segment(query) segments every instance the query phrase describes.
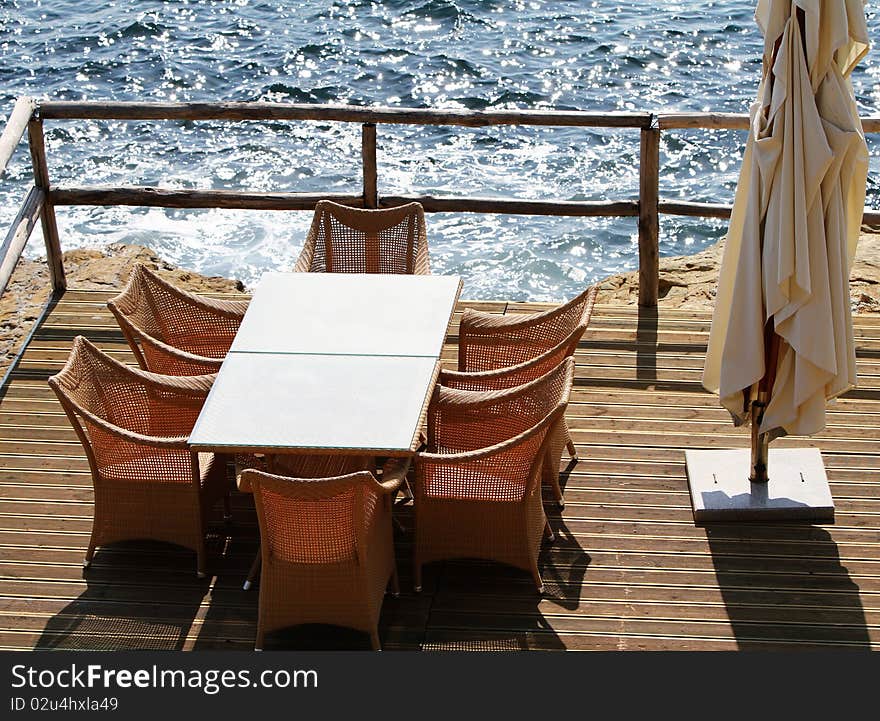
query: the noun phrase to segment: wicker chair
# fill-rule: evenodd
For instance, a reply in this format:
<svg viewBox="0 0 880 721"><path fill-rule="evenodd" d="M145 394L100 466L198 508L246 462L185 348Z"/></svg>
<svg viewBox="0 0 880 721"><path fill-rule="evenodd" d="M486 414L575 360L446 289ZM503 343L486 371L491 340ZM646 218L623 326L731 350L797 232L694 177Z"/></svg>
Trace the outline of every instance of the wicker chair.
<svg viewBox="0 0 880 721"><path fill-rule="evenodd" d="M393 545L391 518L392 497L400 487L407 465L387 466L381 484L368 470L324 479L289 478L251 469L243 471L242 479L253 491L261 535L263 572L260 587L258 619L255 648L261 651L266 633L288 626L312 623L323 623L349 627L369 633L373 649L380 650L378 623L383 597L390 579L395 596L399 591Z"/></svg>
<svg viewBox="0 0 880 721"><path fill-rule="evenodd" d="M512 366L496 370L472 372L461 372L449 370L442 370L438 380L439 384L449 388L472 391L488 391L508 389L533 381L552 370L567 358L572 357L583 332L583 328L578 327L566 338L554 347L531 360ZM563 448L571 442L564 415L551 430L551 435L542 473L543 480L550 488L559 507L564 507L564 497L559 482L559 470Z"/></svg>
<svg viewBox="0 0 880 721"><path fill-rule="evenodd" d="M496 389L518 378L526 378L538 369L546 368L564 352L566 357L573 356L580 340L588 326L598 290L597 286L591 286L570 301L547 311L530 314L498 315L467 309L463 312L460 324L458 370L461 375L449 373L440 382L455 387L465 388L472 387L462 376L466 373L479 373L509 369L510 375L474 377L476 383L495 383ZM551 485L559 507L564 507L564 499L559 483L559 467L563 448L567 448L571 458L577 459L577 452L564 417L554 432L545 473L545 481ZM535 366L529 366L528 361L535 361Z"/></svg>
<svg viewBox="0 0 880 721"><path fill-rule="evenodd" d="M179 289L139 263L133 270L126 288L107 305L116 318L140 366L146 370L167 375L199 375L217 372L235 336L247 308L247 302L210 299Z"/></svg>
<svg viewBox="0 0 880 721"><path fill-rule="evenodd" d="M551 430L562 417L573 376L574 360L569 358L540 378L512 389L485 392L456 390L437 386L428 408L427 450L416 455L414 581L417 591L421 589L421 565L441 559L468 557L502 562L531 572L540 593L544 589L537 561L543 534L553 538L544 514L540 486L543 458L548 450Z"/></svg>
<svg viewBox="0 0 880 721"><path fill-rule="evenodd" d="M231 489L224 462L209 454L194 455L188 448L188 438L213 381L213 376L163 377L113 360L81 336L76 337L65 368L48 380L82 443L91 468L94 491L94 519L84 565L89 566L97 546L124 540L151 539L178 544L196 551L198 577L205 575L205 544L206 514L219 499L224 501L228 515L228 493Z"/></svg>
<svg viewBox="0 0 880 721"><path fill-rule="evenodd" d="M316 479L346 475L362 471L374 472L376 468L375 459L371 457L336 454L274 454L267 457L267 471L273 475L304 479ZM243 590L250 590L260 571L263 550L259 549L243 585ZM246 493L252 493L248 474L242 473L238 479L239 490ZM240 458L241 465L254 467L252 459L245 456Z"/></svg>
<svg viewBox="0 0 880 721"><path fill-rule="evenodd" d="M392 208L376 210L351 208L328 201L319 201L316 205L314 217L303 248L294 269L299 272L430 274L426 228L423 207L417 202Z"/></svg>

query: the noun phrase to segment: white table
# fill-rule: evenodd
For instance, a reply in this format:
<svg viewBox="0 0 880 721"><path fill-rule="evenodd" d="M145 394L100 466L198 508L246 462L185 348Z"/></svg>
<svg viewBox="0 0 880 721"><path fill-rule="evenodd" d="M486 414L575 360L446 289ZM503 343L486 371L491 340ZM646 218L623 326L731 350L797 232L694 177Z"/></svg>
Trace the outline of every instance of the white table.
<svg viewBox="0 0 880 721"><path fill-rule="evenodd" d="M440 276L315 273L266 273L262 278L231 348L231 352L321 353L351 355L389 355L439 357L461 283L457 276Z"/></svg>
<svg viewBox="0 0 880 721"><path fill-rule="evenodd" d="M461 286L459 277L350 274L270 273L261 280L236 337L188 440L194 451L285 453L353 453L361 455L407 456L416 450L421 423L439 371L439 357Z"/></svg>

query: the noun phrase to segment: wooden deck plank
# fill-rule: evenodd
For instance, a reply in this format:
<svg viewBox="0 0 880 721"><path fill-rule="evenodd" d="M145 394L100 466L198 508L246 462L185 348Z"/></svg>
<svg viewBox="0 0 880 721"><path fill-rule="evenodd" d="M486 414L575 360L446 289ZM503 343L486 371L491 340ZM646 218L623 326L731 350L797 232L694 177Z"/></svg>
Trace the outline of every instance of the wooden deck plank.
<svg viewBox="0 0 880 721"><path fill-rule="evenodd" d="M699 383L712 314L689 310L641 312L634 308L599 305L575 357L577 378L567 415L580 460L561 463L567 503L562 512L548 504L548 515L559 540L541 553L546 595L538 598L527 574L490 563L454 561L426 566L424 594L411 593L411 533L397 535L397 553L404 594L384 603L381 632L388 649L768 649L880 648L880 335L880 317L855 317L859 386L829 406L828 428L814 438L781 438L777 446L820 446L837 506L835 524L720 524L701 529L693 525L683 461L683 448L747 447L746 432L732 427L726 413ZM158 543L120 544L99 551L86 574L80 566L91 525L91 481L83 451L45 380L65 363L72 338L81 333L123 362L135 362L105 305L115 291L67 291L33 337L0 397L0 648L252 648L258 594L239 588L259 541L251 498L236 496L231 529L216 525L209 541L212 577L199 583L194 577L192 552ZM531 312L549 305L491 301L462 303L455 313L443 359L454 368L458 322L464 306L495 313ZM358 633L328 632L285 635L280 645L351 648L369 645ZM405 528L412 528L411 508L402 504L397 512Z"/></svg>

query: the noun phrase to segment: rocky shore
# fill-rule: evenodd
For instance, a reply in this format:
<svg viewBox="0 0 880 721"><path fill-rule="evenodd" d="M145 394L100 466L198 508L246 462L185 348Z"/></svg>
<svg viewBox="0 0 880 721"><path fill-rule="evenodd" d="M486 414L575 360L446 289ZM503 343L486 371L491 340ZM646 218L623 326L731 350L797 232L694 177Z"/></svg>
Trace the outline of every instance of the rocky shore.
<svg viewBox="0 0 880 721"><path fill-rule="evenodd" d="M696 255L660 258L659 303L662 308L690 308L710 310L714 307L715 293L723 250L723 240ZM865 228L861 235L850 279L850 291L853 313L880 313L880 231ZM638 299L638 272L630 272L609 277L600 283L599 303L637 304Z"/></svg>
<svg viewBox="0 0 880 721"><path fill-rule="evenodd" d="M156 270L175 285L197 292L240 292L245 290L242 282L219 277L210 277L179 268L161 259L151 250L143 246L114 244L104 250L84 249L72 250L64 253L64 265L69 288L78 289L117 291L124 287L135 263L142 263ZM45 262L21 258L7 288L0 300L0 377L5 373L47 302L50 290L48 269Z"/></svg>
<svg viewBox="0 0 880 721"><path fill-rule="evenodd" d="M144 263L179 286L197 292L240 292L246 290L240 281L217 277L209 277L171 265L143 246L115 244L103 250L72 250L63 254L69 288L81 289L117 290L123 287L135 262ZM48 271L45 262L21 259L0 302L0 374L5 373L42 310L49 295ZM694 255L664 258L660 260L660 308L691 308L709 310L713 307L719 267L723 252L723 242ZM880 232L865 229L861 237L851 277L850 290L853 310L858 313L880 313ZM635 305L638 299L638 273L632 272L611 276L600 282L599 303Z"/></svg>

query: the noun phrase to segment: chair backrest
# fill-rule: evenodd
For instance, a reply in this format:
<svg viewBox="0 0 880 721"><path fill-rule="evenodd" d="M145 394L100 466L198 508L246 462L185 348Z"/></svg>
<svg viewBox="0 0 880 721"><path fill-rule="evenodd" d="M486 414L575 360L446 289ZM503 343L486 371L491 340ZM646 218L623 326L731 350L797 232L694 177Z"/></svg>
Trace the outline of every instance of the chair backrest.
<svg viewBox="0 0 880 721"><path fill-rule="evenodd" d="M285 563L307 564L356 563L364 558L368 523L382 502L374 477L367 470L331 478L311 479L283 477L248 468L242 474L253 490L263 546L263 555Z"/></svg>
<svg viewBox="0 0 880 721"><path fill-rule="evenodd" d="M489 371L461 372L446 370L440 372L439 383L445 387L463 390L478 391L487 391L511 388L527 383L541 377L555 368L565 359L573 356L583 332L583 328L577 327L569 336L552 348L535 358L516 365Z"/></svg>
<svg viewBox="0 0 880 721"><path fill-rule="evenodd" d="M133 269L127 285L120 294L108 302L108 306L118 321L132 349L137 353L143 334L180 350L212 358L223 358L240 325L246 303L233 301L213 302L177 287L141 264L137 264Z"/></svg>
<svg viewBox="0 0 880 721"><path fill-rule="evenodd" d="M459 371L473 372L491 370L517 365L533 359L548 351L567 339L575 339L570 348L572 352L588 326L598 290L597 286L592 286L571 300L557 307L538 313L506 316L499 316L466 309L461 318L459 336Z"/></svg>
<svg viewBox="0 0 880 721"><path fill-rule="evenodd" d="M120 294L109 301L108 305L117 317L135 326L136 330L167 343L175 336L172 329L180 302L180 291L141 264L136 264L132 270L127 284Z"/></svg>
<svg viewBox="0 0 880 721"><path fill-rule="evenodd" d="M430 274L424 210L418 202L387 209L357 209L327 201L319 201L316 205L314 216L303 250L294 270L303 272Z"/></svg>
<svg viewBox="0 0 880 721"><path fill-rule="evenodd" d="M566 358L544 375L525 384L508 389L489 391L471 391L437 387L432 395L427 414L427 450L432 453L455 453L488 447L508 440L533 427L567 401L573 379L574 359Z"/></svg>

